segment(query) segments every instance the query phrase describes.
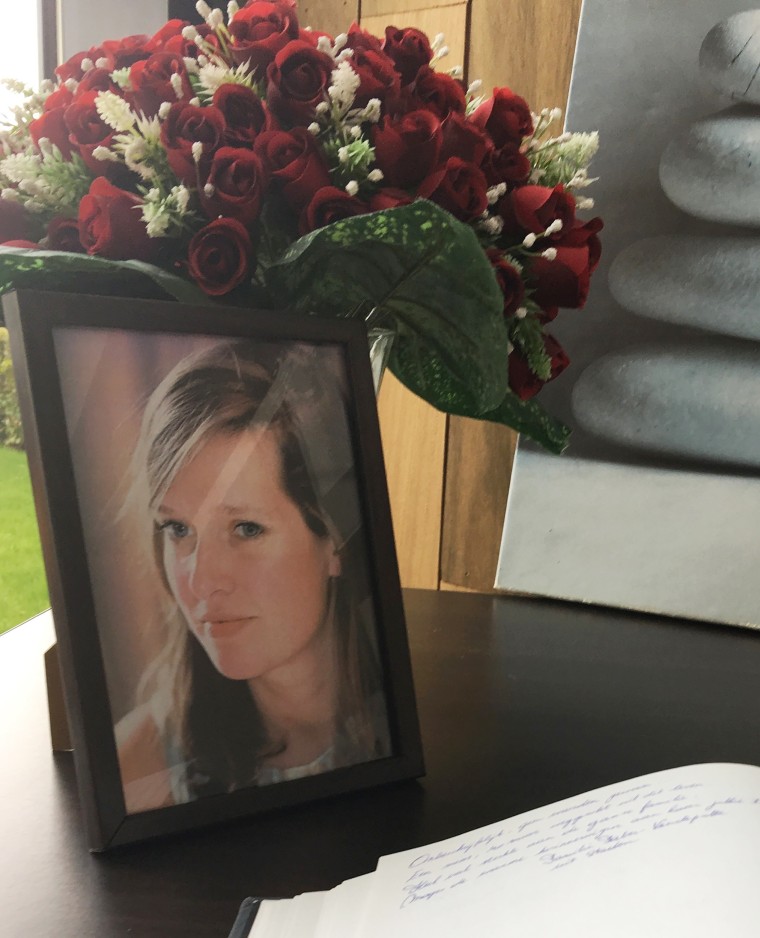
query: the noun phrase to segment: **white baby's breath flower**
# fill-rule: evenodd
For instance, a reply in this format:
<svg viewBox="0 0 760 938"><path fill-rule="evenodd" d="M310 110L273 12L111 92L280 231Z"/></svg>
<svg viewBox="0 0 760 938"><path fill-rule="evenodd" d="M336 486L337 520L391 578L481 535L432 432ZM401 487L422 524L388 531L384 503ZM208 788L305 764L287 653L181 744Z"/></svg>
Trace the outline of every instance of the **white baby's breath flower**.
<svg viewBox="0 0 760 938"><path fill-rule="evenodd" d="M481 79L476 79L471 82L468 87L467 91L467 95L470 96L476 95L482 89L483 83Z"/></svg>
<svg viewBox="0 0 760 938"><path fill-rule="evenodd" d="M345 191L351 196L356 196L359 190L359 184L354 180L350 180L345 186Z"/></svg>
<svg viewBox="0 0 760 938"><path fill-rule="evenodd" d="M208 3L203 0L197 0L195 6L196 10L201 17L206 21L212 11Z"/></svg>
<svg viewBox="0 0 760 938"><path fill-rule="evenodd" d="M551 261L555 260L557 256L557 252L556 248L551 247L546 249L542 252L541 256L547 260Z"/></svg>
<svg viewBox="0 0 760 938"><path fill-rule="evenodd" d="M198 75L205 95L210 98L221 85L228 84L239 84L251 88L253 83L249 64L245 62L233 68L221 61L212 61L207 58L202 62L203 57L198 58L200 66Z"/></svg>
<svg viewBox="0 0 760 938"><path fill-rule="evenodd" d="M331 84L328 89L329 96L335 107L342 113L347 112L353 103L355 96L360 84L360 79L358 75L347 61L341 61L333 71L331 77Z"/></svg>
<svg viewBox="0 0 760 938"><path fill-rule="evenodd" d="M329 104L324 101L320 101L316 106L315 110L318 115L322 115L329 111Z"/></svg>
<svg viewBox="0 0 760 938"><path fill-rule="evenodd" d="M118 132L127 132L133 128L137 118L125 99L110 91L102 91L97 96L95 102L97 112L101 119L112 129Z"/></svg>
<svg viewBox="0 0 760 938"><path fill-rule="evenodd" d="M158 111L158 115L159 119L164 120L167 118L172 106L172 102L165 101L160 104Z"/></svg>
<svg viewBox="0 0 760 938"><path fill-rule="evenodd" d="M533 233L529 232L524 238L522 242L523 246L529 249L533 247L538 237Z"/></svg>
<svg viewBox="0 0 760 938"><path fill-rule="evenodd" d="M464 72L463 67L459 65L451 67L448 71L449 76L457 80L462 79Z"/></svg>
<svg viewBox="0 0 760 938"><path fill-rule="evenodd" d="M215 188L214 185L210 183L206 183L203 188L204 194L207 198L212 198L215 192Z"/></svg>
<svg viewBox="0 0 760 938"><path fill-rule="evenodd" d="M348 37L346 33L340 33L335 39L334 44L332 48L332 52L333 56L337 56L337 55L345 46L348 41Z"/></svg>
<svg viewBox="0 0 760 938"><path fill-rule="evenodd" d="M234 0L230 0L227 6L228 23L232 21L237 13L238 13L240 8L238 3Z"/></svg>
<svg viewBox="0 0 760 938"><path fill-rule="evenodd" d="M550 236L562 230L563 226L563 223L561 219L556 219L550 223L545 232L545 236Z"/></svg>
<svg viewBox="0 0 760 938"><path fill-rule="evenodd" d="M583 197L576 197L576 205L579 210L590 210L594 208L595 203L593 198Z"/></svg>
<svg viewBox="0 0 760 938"><path fill-rule="evenodd" d="M15 202L21 202L21 197L17 190L9 187L2 189L0 196L4 201Z"/></svg>
<svg viewBox="0 0 760 938"><path fill-rule="evenodd" d="M527 308L523 306L517 308L515 312L515 317L520 320L525 318L527 316L528 312Z"/></svg>
<svg viewBox="0 0 760 938"><path fill-rule="evenodd" d="M338 158L341 163L347 162L349 157L349 151L347 146L343 146L338 149Z"/></svg>
<svg viewBox="0 0 760 938"><path fill-rule="evenodd" d="M311 134L315 136L319 134L321 129L318 123L313 122L308 125L307 129Z"/></svg>
<svg viewBox="0 0 760 938"><path fill-rule="evenodd" d="M144 163L147 155L147 149L146 142L141 136L134 136L124 148L123 154L125 163L128 168L142 177L142 178L149 179L155 175L155 171Z"/></svg>
<svg viewBox="0 0 760 938"><path fill-rule="evenodd" d="M489 206L497 203L507 191L507 184L502 182L488 189L486 194Z"/></svg>
<svg viewBox="0 0 760 938"><path fill-rule="evenodd" d="M445 40L445 36L443 32L436 34L431 43L431 49L435 52L444 44Z"/></svg>
<svg viewBox="0 0 760 938"><path fill-rule="evenodd" d="M214 8L210 13L207 19L208 25L215 31L224 25L224 16L222 10L218 8Z"/></svg>
<svg viewBox="0 0 760 938"><path fill-rule="evenodd" d="M83 72L87 72L93 68L94 68L94 62L88 57L86 57L81 60L80 66Z"/></svg>
<svg viewBox="0 0 760 938"><path fill-rule="evenodd" d="M320 36L317 42L317 49L324 54L332 57L332 44L327 36Z"/></svg>
<svg viewBox="0 0 760 938"><path fill-rule="evenodd" d="M197 97L193 97L188 102L191 106L196 107L200 107L201 105L200 99Z"/></svg>
<svg viewBox="0 0 760 938"><path fill-rule="evenodd" d="M185 185L179 185L172 188L171 193L175 198L178 209L182 215L186 214L188 207L190 197L190 193Z"/></svg>
<svg viewBox="0 0 760 938"><path fill-rule="evenodd" d="M170 78L170 82L175 95L178 100L181 100L184 94L184 89L182 79L180 75L176 73L173 73Z"/></svg>
<svg viewBox="0 0 760 938"><path fill-rule="evenodd" d="M78 82L73 78L69 78L64 82L64 86L71 92L75 92L78 86Z"/></svg>
<svg viewBox="0 0 760 938"><path fill-rule="evenodd" d="M504 224L503 220L498 216L490 216L480 223L480 227L490 236L496 237L500 234L503 228Z"/></svg>
<svg viewBox="0 0 760 938"><path fill-rule="evenodd" d="M195 26L191 25L187 25L182 29L181 36L189 42L194 42L200 36Z"/></svg>
<svg viewBox="0 0 760 938"><path fill-rule="evenodd" d="M187 56L182 58L186 69L189 74L197 74L199 70L199 65L198 61L194 57Z"/></svg>
<svg viewBox="0 0 760 938"><path fill-rule="evenodd" d="M370 171L367 177L370 182L377 183L381 182L384 177L384 175L381 170L376 168Z"/></svg>
<svg viewBox="0 0 760 938"><path fill-rule="evenodd" d="M119 158L116 152L104 146L97 146L93 151L92 155L96 160L105 162L106 161L114 161L118 162Z"/></svg>
<svg viewBox="0 0 760 938"><path fill-rule="evenodd" d="M95 66L99 69L107 69L110 63L108 59L104 57L99 57L95 62Z"/></svg>
<svg viewBox="0 0 760 938"><path fill-rule="evenodd" d="M200 141L194 141L191 147L191 152L194 160L197 164L199 162L202 156L203 152L203 143Z"/></svg>

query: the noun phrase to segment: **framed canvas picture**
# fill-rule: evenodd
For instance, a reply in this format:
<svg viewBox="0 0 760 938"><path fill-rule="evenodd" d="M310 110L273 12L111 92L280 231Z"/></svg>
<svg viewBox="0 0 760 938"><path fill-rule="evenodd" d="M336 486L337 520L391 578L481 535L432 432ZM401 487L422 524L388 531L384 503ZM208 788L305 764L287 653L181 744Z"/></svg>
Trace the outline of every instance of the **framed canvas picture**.
<svg viewBox="0 0 760 938"><path fill-rule="evenodd" d="M22 291L3 297L20 397L86 826L93 851L421 774L423 766L365 328L356 322L266 314L231 308L197 308L169 302Z"/></svg>

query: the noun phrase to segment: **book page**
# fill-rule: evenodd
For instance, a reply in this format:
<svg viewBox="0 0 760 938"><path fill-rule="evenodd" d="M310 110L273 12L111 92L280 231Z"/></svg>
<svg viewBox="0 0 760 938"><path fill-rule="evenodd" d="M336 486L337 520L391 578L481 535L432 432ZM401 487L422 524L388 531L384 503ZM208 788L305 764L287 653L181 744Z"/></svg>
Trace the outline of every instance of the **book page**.
<svg viewBox="0 0 760 938"><path fill-rule="evenodd" d="M418 938L422 935L450 938L516 933L522 938L717 938L757 938L760 913L760 768L734 765L702 765L669 770L594 791L422 848L381 858L363 916L352 934L366 938Z"/></svg>

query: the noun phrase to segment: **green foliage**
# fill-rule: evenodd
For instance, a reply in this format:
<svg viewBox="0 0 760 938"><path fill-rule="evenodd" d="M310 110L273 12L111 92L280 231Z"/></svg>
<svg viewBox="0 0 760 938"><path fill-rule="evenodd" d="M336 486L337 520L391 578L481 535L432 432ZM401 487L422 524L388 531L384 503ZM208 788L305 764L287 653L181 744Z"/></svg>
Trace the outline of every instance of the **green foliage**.
<svg viewBox="0 0 760 938"><path fill-rule="evenodd" d="M0 445L19 447L23 447L23 434L13 371L10 355L8 333L5 328L0 328Z"/></svg>
<svg viewBox="0 0 760 938"><path fill-rule="evenodd" d="M40 612L49 605L40 544L25 453L0 446L0 633Z"/></svg>

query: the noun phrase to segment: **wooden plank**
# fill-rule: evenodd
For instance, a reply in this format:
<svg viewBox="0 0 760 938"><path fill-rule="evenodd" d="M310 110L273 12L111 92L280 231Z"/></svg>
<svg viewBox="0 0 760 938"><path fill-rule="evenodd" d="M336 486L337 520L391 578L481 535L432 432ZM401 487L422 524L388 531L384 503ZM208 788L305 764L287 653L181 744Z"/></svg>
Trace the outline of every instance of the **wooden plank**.
<svg viewBox="0 0 760 938"><path fill-rule="evenodd" d="M446 416L411 393L390 374L386 372L378 402L382 439L402 586L434 589L438 587L443 493L443 475L446 440Z"/></svg>
<svg viewBox="0 0 760 938"><path fill-rule="evenodd" d="M450 585L490 592L493 585L516 439L516 434L506 428L462 418L452 418L449 422L441 551L441 578ZM507 85L525 98L535 112L545 106L566 106L581 0L472 0L468 62L468 80L482 78L484 94L490 94L494 87Z"/></svg>
<svg viewBox="0 0 760 938"><path fill-rule="evenodd" d="M384 37L386 27L392 25L402 28L413 27L424 31L431 40L439 33L443 33L449 50L449 55L440 60L436 65L443 71L458 65L464 67L466 30L468 2L462 2L423 7L418 0L379 0L379 4L387 8L376 13L369 13L368 8L374 6L366 1L362 3L362 26L375 36Z"/></svg>
<svg viewBox="0 0 760 938"><path fill-rule="evenodd" d="M359 0L301 0L298 5L297 13L299 22L301 26L324 32L334 36L347 31L351 24L359 21Z"/></svg>

